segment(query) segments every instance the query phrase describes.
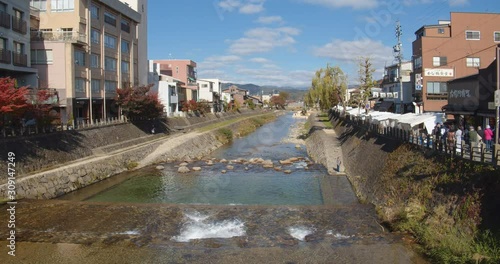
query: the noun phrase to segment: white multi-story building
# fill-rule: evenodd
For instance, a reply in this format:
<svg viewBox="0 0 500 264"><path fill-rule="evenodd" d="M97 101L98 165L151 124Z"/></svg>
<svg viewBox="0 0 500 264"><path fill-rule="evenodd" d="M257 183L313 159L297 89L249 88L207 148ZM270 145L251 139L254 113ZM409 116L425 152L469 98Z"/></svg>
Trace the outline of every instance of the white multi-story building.
<svg viewBox="0 0 500 264"><path fill-rule="evenodd" d="M160 64L156 63L149 59L149 64L148 83L152 86L150 90L152 92L156 92L160 101L164 106L163 112L168 116L180 115L180 111L182 106L179 105L179 94L181 90L180 86L184 83L177 79L167 75L160 74Z"/></svg>
<svg viewBox="0 0 500 264"><path fill-rule="evenodd" d="M221 80L217 79L198 79L197 81L199 88L199 92L197 100L200 101L205 101L211 104L211 112L220 112L222 109L221 101L222 89L222 84Z"/></svg>
<svg viewBox="0 0 500 264"><path fill-rule="evenodd" d="M412 88L411 75L413 67L412 62L402 62L401 72L400 74L398 64L393 65L385 67L385 74L384 79L382 83L382 89L379 95L380 98L383 98L388 109L393 108L395 113L401 113L412 112L413 108L412 99ZM402 90L401 88L400 79L399 81L400 76L402 79ZM392 105L388 104L392 103Z"/></svg>

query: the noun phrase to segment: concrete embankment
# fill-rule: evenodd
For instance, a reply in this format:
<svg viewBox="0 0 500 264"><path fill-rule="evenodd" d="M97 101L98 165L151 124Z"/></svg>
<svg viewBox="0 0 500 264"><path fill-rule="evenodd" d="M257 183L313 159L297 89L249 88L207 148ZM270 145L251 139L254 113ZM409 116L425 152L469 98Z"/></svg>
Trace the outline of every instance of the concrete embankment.
<svg viewBox="0 0 500 264"><path fill-rule="evenodd" d="M57 168L25 176L17 179L15 184L16 198L49 199L71 192L129 169L140 167L171 160L190 159L198 159L206 155L224 144L219 139L220 135L216 129L204 132L193 131L186 133L179 133L167 136L154 136L148 141L110 151L106 153L101 153L63 165ZM240 126L256 129L257 125L253 122L247 121L260 116L273 116L277 113L265 113L259 112L252 115L239 116L243 119L234 120L234 123L226 126L234 135L238 135ZM8 184L2 184L0 188L0 197L7 197Z"/></svg>

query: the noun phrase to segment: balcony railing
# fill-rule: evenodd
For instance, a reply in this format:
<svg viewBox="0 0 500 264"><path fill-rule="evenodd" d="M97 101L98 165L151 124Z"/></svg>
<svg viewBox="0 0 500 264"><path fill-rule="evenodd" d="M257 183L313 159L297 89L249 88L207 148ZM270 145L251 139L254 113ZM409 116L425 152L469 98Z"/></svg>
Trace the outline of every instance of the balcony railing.
<svg viewBox="0 0 500 264"><path fill-rule="evenodd" d="M5 28L10 29L11 23L10 15L8 13L0 11L0 26Z"/></svg>
<svg viewBox="0 0 500 264"><path fill-rule="evenodd" d="M13 16L12 19L12 28L13 30L22 34L26 34L27 30L27 22L23 19L19 17Z"/></svg>
<svg viewBox="0 0 500 264"><path fill-rule="evenodd" d="M9 64L11 63L11 59L12 57L11 52L10 50L0 49L0 63L4 63Z"/></svg>
<svg viewBox="0 0 500 264"><path fill-rule="evenodd" d="M26 54L18 53L13 53L13 64L17 66L27 66L27 56Z"/></svg>
<svg viewBox="0 0 500 264"><path fill-rule="evenodd" d="M86 34L77 32L78 31L60 31L56 32L50 31L31 31L31 41L59 41L74 42L87 43Z"/></svg>
<svg viewBox="0 0 500 264"><path fill-rule="evenodd" d="M40 9L30 6L30 16L32 16L38 19L40 18Z"/></svg>

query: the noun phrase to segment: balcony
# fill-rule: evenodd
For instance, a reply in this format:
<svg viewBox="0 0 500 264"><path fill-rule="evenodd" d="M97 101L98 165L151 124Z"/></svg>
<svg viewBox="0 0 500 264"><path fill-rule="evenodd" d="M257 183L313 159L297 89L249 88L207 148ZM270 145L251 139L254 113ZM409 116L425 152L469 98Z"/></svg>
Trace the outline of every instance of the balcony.
<svg viewBox="0 0 500 264"><path fill-rule="evenodd" d="M12 30L13 30L24 35L27 31L27 22L24 20L22 18L13 16L12 19Z"/></svg>
<svg viewBox="0 0 500 264"><path fill-rule="evenodd" d="M11 23L10 15L8 13L0 11L0 26L5 28L10 29Z"/></svg>
<svg viewBox="0 0 500 264"><path fill-rule="evenodd" d="M87 43L87 39L86 34L77 32L78 31L59 31L55 32L51 31L31 31L31 41L61 41L75 43L85 44Z"/></svg>
<svg viewBox="0 0 500 264"><path fill-rule="evenodd" d="M30 6L30 16L35 18L39 20L40 18L40 9Z"/></svg>
<svg viewBox="0 0 500 264"><path fill-rule="evenodd" d="M26 54L18 53L13 53L13 65L18 66L22 66L26 67L27 65L27 56Z"/></svg>
<svg viewBox="0 0 500 264"><path fill-rule="evenodd" d="M11 52L10 50L0 49L0 63L4 63L9 64L11 63L12 55L11 57Z"/></svg>

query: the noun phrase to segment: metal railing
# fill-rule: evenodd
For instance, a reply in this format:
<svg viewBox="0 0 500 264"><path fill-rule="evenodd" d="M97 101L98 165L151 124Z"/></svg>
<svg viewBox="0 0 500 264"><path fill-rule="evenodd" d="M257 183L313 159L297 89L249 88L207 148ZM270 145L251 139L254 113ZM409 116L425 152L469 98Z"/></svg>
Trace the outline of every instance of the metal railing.
<svg viewBox="0 0 500 264"><path fill-rule="evenodd" d="M0 62L3 63L10 64L12 60L12 54L10 50L0 49Z"/></svg>
<svg viewBox="0 0 500 264"><path fill-rule="evenodd" d="M24 35L27 31L27 22L23 19L19 17L13 16L12 17L12 30L16 31Z"/></svg>
<svg viewBox="0 0 500 264"><path fill-rule="evenodd" d="M13 58L13 64L17 66L27 66L27 54L18 53L14 52L12 56Z"/></svg>
<svg viewBox="0 0 500 264"><path fill-rule="evenodd" d="M440 152L444 155L449 155L453 158L459 158L468 159L473 161L491 164L495 166L500 166L500 149L494 150L487 150L485 143L472 144L462 139L459 145L455 142L449 142L444 138L437 138L433 135L422 132L415 131L411 131L394 127L379 126L378 124L373 124L368 121L355 116L346 115L345 117L340 117L340 112L333 111L329 114L339 118L343 118L345 122L356 127L365 129L368 132L381 136L398 140L425 149L429 149Z"/></svg>
<svg viewBox="0 0 500 264"><path fill-rule="evenodd" d="M0 26L5 28L10 29L11 25L11 21L10 14L6 13L7 12L0 11Z"/></svg>
<svg viewBox="0 0 500 264"><path fill-rule="evenodd" d="M86 34L75 31L60 31L56 32L50 31L32 31L31 34L31 40L34 41L59 41L76 42L87 43L87 41Z"/></svg>

